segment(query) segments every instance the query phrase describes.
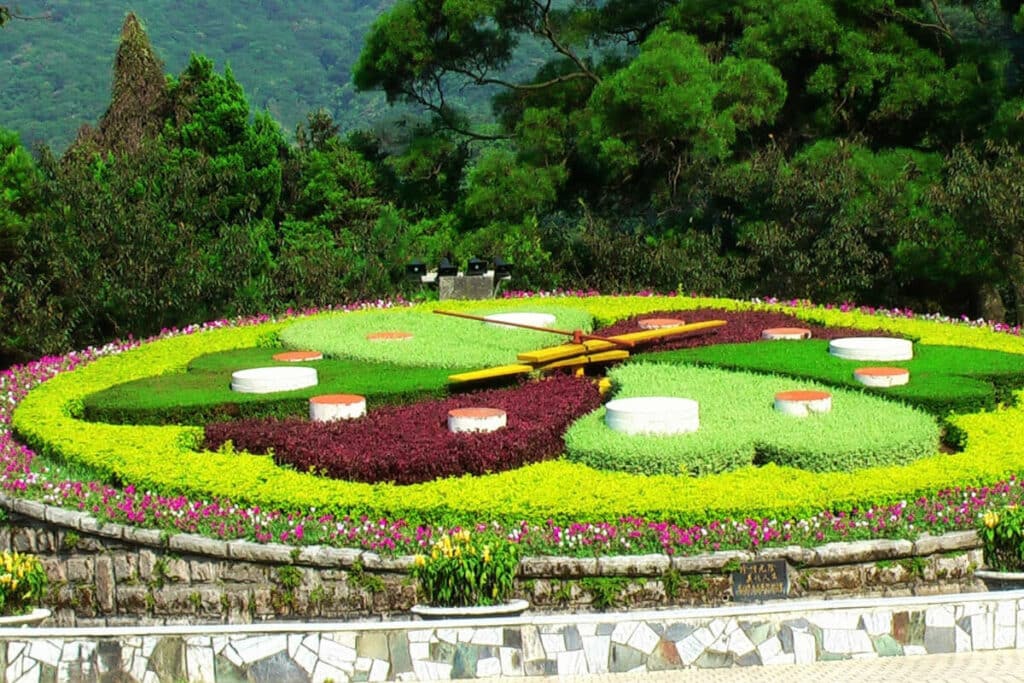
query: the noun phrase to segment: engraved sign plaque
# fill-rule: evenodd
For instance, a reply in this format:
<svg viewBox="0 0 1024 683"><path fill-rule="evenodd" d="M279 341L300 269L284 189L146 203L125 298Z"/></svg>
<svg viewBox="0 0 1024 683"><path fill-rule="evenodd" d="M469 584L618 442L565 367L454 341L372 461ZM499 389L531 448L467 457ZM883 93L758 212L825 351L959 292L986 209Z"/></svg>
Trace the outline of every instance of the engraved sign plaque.
<svg viewBox="0 0 1024 683"><path fill-rule="evenodd" d="M788 566L785 560L778 560L768 561L742 562L738 571L732 573L733 600L739 602L754 602L763 600L784 598L788 596L790 586L788 572Z"/></svg>

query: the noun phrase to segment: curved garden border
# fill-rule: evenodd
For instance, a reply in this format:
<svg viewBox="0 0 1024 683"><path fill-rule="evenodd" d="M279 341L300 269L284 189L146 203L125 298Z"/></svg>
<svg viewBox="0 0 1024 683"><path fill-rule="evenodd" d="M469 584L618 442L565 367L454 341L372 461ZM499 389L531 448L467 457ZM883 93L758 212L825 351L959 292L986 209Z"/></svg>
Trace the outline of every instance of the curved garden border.
<svg viewBox="0 0 1024 683"><path fill-rule="evenodd" d="M673 519L681 523L728 516L808 516L825 509L840 509L907 498L948 488L996 482L1024 469L1024 444L1014 437L1024 417L1022 406L954 418L967 437L967 448L957 457L937 455L905 467L874 468L853 473L813 474L781 468L752 468L691 482L685 497L679 495L679 478L606 473L563 462L543 463L500 474L401 487L335 482L276 468L269 458L251 457L241 472L234 454L194 452L201 430L185 427L124 427L83 423L75 418L81 397L115 383L157 373L179 371L190 358L213 351L254 345L282 328L285 322L168 338L58 376L30 392L14 412L14 426L38 451L59 453L141 487L285 508L322 507L330 500L341 509L365 510L387 515L423 518L454 514L459 517L608 519L623 514ZM946 325L919 319L887 318L859 311L798 307L784 310L804 319L859 328L888 329L934 344L963 345L1024 353L1023 340L973 327ZM728 300L653 297L637 298L596 297L564 300L565 305L579 306L594 314L600 322L654 310L712 307L748 309L759 305ZM511 299L500 303L512 309L531 305L530 299Z"/></svg>

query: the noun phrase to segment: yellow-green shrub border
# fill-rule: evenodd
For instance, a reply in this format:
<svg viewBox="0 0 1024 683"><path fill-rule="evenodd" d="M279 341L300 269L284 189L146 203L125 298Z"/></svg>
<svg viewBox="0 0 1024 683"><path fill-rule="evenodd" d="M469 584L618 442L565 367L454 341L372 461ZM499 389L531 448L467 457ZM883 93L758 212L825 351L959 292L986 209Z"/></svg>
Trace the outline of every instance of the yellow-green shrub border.
<svg viewBox="0 0 1024 683"><path fill-rule="evenodd" d="M603 472L559 460L490 476L453 479L403 487L332 481L275 467L268 457L190 451L201 435L200 428L118 426L86 423L74 417L85 395L131 379L183 370L192 358L209 352L252 346L288 322L217 330L164 339L60 375L32 390L15 411L13 423L18 435L38 451L85 463L125 482L167 494L183 494L197 498L227 498L235 502L290 509L309 507L422 519L479 518L520 519L613 519L625 514L692 522L728 516L805 516L828 509L894 501L950 487L994 482L1024 469L1024 444L1017 437L1024 429L1024 409L1016 407L954 418L969 438L965 451L955 456L936 455L905 467L874 468L851 473L816 474L775 467L750 468L699 480ZM566 297L558 304L584 308L602 322L656 310L708 307L781 310L809 320L868 329L883 328L935 344L962 345L1024 354L1024 340L972 327L816 308L756 305L729 300L664 297ZM532 299L511 299L493 303L499 307L528 308ZM388 315L387 310L326 315Z"/></svg>

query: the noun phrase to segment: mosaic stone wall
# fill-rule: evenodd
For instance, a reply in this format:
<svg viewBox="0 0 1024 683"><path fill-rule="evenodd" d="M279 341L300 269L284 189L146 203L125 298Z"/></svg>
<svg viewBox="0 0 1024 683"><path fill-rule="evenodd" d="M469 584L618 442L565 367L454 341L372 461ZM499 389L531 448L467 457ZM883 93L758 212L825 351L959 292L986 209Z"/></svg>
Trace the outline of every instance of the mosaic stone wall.
<svg viewBox="0 0 1024 683"><path fill-rule="evenodd" d="M932 604L920 598L887 600L875 605L847 606L822 602L787 605L787 611L774 613L764 608L655 612L468 622L397 622L393 624L299 625L279 631L247 632L243 626L182 629L105 635L100 629L87 638L72 629L32 630L0 629L0 664L9 682L112 680L151 683L172 680L227 682L413 681L551 674L563 675L752 666L870 657L887 657L1024 647L1024 591L946 597Z"/></svg>
<svg viewBox="0 0 1024 683"><path fill-rule="evenodd" d="M415 588L408 578L412 557L389 557L357 549L222 541L192 534L163 535L159 531L116 524L102 524L88 515L0 494L0 506L9 510L7 522L0 527L0 548L39 554L50 578L50 589L44 605L53 611L52 626L141 626L205 623L249 623L273 620L315 621L405 617L416 600ZM982 588L972 572L982 561L977 533L969 531L911 540L889 539L826 544L815 548L793 546L764 549L759 553L731 550L688 556L649 555L578 558L564 557L526 557L521 562L515 597L528 599L534 612L661 608L732 604L731 568L750 560L785 560L789 568L790 598L861 596L893 597L968 592Z"/></svg>

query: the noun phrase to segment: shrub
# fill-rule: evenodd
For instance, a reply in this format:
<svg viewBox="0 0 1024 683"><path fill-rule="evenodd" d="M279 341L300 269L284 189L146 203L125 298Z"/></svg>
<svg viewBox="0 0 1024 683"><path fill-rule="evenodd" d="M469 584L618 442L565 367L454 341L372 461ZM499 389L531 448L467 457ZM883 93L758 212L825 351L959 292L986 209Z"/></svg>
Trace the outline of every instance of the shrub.
<svg viewBox="0 0 1024 683"><path fill-rule="evenodd" d="M986 567L990 570L1016 572L1024 571L1024 508L1014 505L1007 505L1001 511L991 510L983 515L979 523L979 534L983 543L983 554Z"/></svg>
<svg viewBox="0 0 1024 683"><path fill-rule="evenodd" d="M937 452L940 431L934 419L919 411L857 392L831 389L833 411L798 419L773 410L774 393L794 389L822 389L821 385L789 378L695 367L639 362L613 369L610 374L615 398L646 396L680 396L698 401L701 427L696 432L674 435L626 435L605 427L603 407L571 426L565 437L567 458L596 468L626 471L641 474L686 474L699 476L730 471L747 465L771 463L819 472L846 471L881 465L903 464Z"/></svg>
<svg viewBox="0 0 1024 683"><path fill-rule="evenodd" d="M405 485L443 477L499 472L560 455L564 447L562 436L569 422L600 405L600 393L591 381L563 375L525 383L513 389L488 390L441 400L425 401L408 407L387 407L371 410L364 418L323 423L295 420L244 421L209 425L206 429L206 448L218 449L229 439L236 448L259 454L273 451L275 462L329 477L374 483L390 481ZM483 405L507 411L507 426L492 433L451 433L446 426L449 409Z"/></svg>
<svg viewBox="0 0 1024 683"><path fill-rule="evenodd" d="M418 581L420 593L428 604L445 607L498 604L504 602L511 594L518 569L518 548L504 539L458 530L444 535L433 544L429 555L416 555L412 572L413 578Z"/></svg>
<svg viewBox="0 0 1024 683"><path fill-rule="evenodd" d="M34 555L5 551L0 553L0 613L7 615L25 614L41 603L47 583L47 575L39 558Z"/></svg>

